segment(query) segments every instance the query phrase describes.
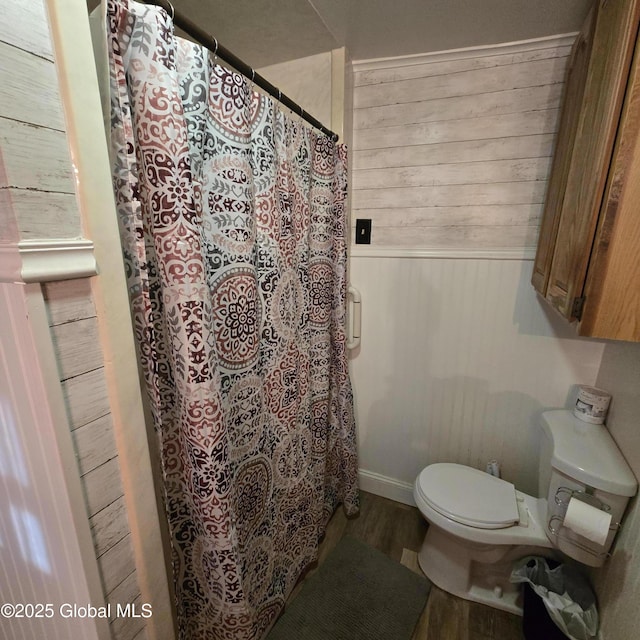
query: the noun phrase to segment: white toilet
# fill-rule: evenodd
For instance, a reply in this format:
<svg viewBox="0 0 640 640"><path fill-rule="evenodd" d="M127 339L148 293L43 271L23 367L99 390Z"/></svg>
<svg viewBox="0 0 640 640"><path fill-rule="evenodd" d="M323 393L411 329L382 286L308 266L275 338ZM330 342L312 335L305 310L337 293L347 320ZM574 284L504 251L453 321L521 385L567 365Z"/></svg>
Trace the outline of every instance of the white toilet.
<svg viewBox="0 0 640 640"><path fill-rule="evenodd" d="M426 575L434 584L455 595L521 615L520 586L511 584L509 578L514 561L528 555L555 556L558 550L578 561L591 566L601 566L606 559L629 499L637 490L636 479L605 426L582 422L566 409L543 412L540 420L542 428L538 488L541 499L516 491L514 485L471 467L450 463L431 464L420 473L414 484L414 500L430 524L419 555L419 564ZM564 526L563 520L571 497L611 514L611 527L604 544L600 545Z"/></svg>

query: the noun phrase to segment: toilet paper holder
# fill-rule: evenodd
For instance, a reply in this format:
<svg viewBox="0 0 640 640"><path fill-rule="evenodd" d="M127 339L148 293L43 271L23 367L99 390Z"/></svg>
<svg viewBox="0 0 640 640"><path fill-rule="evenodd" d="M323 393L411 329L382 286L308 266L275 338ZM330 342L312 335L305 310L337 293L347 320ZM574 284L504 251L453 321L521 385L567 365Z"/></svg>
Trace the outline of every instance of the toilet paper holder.
<svg viewBox="0 0 640 640"><path fill-rule="evenodd" d="M562 533L564 516L555 515L551 517L549 521L548 526L550 533L559 539L560 538L569 542L583 551L597 558L607 558L611 557L611 553L606 551L598 552L591 547L565 535ZM618 524L616 528L620 528Z"/></svg>
<svg viewBox="0 0 640 640"><path fill-rule="evenodd" d="M573 489L569 487L559 487L556 492L555 497L555 501L558 506L566 508L573 497L589 505L608 513L611 511L610 506L603 502L598 498L592 494L582 489Z"/></svg>
<svg viewBox="0 0 640 640"><path fill-rule="evenodd" d="M595 496L581 489L572 489L568 487L561 487L556 491L555 498L556 504L562 509L562 513L553 515L549 519L548 524L548 528L551 534L555 536L563 536L561 531L564 525L564 520L569 502L572 498L582 501L591 506L608 513L611 511L610 506L603 502ZM573 538L571 542L585 551L599 557L609 556L610 554L606 552L599 553L589 546L580 543ZM608 530L613 531L618 531L621 527L621 522L612 522Z"/></svg>
<svg viewBox="0 0 640 640"><path fill-rule="evenodd" d="M581 542L580 535L568 530L565 526L564 521L571 498L579 500L606 513L611 513L611 507L595 496L580 489L572 489L568 487L561 487L556 491L555 502L558 507L558 512L551 516L547 525L550 533L557 541L563 540L593 557L601 560L612 556L609 552L610 543L603 547L591 541ZM618 531L621 526L620 522L612 522L609 527L609 531Z"/></svg>
<svg viewBox="0 0 640 640"><path fill-rule="evenodd" d="M564 515L554 515L549 519L548 526L549 531L554 535L558 535L560 531L564 525ZM621 522L612 523L609 528L610 531L618 531L621 527Z"/></svg>

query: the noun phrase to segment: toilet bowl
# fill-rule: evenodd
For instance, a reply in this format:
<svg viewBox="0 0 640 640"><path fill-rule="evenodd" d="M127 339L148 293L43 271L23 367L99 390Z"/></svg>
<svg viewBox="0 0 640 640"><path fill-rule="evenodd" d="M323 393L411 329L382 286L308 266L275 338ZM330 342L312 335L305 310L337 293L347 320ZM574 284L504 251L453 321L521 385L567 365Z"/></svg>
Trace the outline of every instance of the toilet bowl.
<svg viewBox="0 0 640 640"><path fill-rule="evenodd" d="M545 411L540 420L542 431L539 471L539 498L518 491L513 484L468 466L452 463L438 463L427 466L417 477L414 486L414 500L429 525L418 559L423 572L436 585L454 595L518 614L522 613L520 586L511 584L509 579L514 561L531 554L557 558L562 553L591 566L602 566L617 530L613 525L604 545L596 544L564 526L563 520L570 498L587 501L612 514L612 523L620 522L629 497L635 495L638 483L605 427L581 422L567 410Z"/></svg>
<svg viewBox="0 0 640 640"><path fill-rule="evenodd" d="M419 509L430 525L418 557L422 570L433 583L452 594L515 613L520 613L519 586L511 584L508 579L514 560L529 555L550 555L552 544L545 532L546 499L538 499L516 490L514 485L473 468L451 463L432 464L423 470L416 480L414 488L414 498Z"/></svg>

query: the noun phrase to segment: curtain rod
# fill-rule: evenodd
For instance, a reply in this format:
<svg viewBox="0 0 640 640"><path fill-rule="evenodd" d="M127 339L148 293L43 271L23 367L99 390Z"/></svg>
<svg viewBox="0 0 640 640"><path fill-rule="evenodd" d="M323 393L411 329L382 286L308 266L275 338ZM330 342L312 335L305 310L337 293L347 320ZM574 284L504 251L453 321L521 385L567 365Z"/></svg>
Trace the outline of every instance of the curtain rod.
<svg viewBox="0 0 640 640"><path fill-rule="evenodd" d="M169 0L144 0L146 4L158 6L166 10L169 14L174 24L197 42L212 52L258 86L313 126L334 140L338 140L338 135L324 126L321 122L307 112L300 106L233 53L179 11L177 12Z"/></svg>

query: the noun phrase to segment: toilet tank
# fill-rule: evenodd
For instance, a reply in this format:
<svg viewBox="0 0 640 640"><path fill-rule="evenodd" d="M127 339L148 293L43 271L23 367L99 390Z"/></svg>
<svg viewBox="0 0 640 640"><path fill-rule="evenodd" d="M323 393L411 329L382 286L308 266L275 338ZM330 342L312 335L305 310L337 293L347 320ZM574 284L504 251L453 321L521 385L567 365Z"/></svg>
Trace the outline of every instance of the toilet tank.
<svg viewBox="0 0 640 640"><path fill-rule="evenodd" d="M541 417L542 436L540 452L539 489L541 497L547 496L547 535L554 545L571 557L590 566L602 566L617 532L616 524L621 521L629 499L637 490L637 482L631 470L605 426L587 423L580 420L567 410L545 411ZM573 497L611 514L612 525L604 545L600 545L576 533L562 524L569 500Z"/></svg>
<svg viewBox="0 0 640 640"><path fill-rule="evenodd" d="M552 466L551 462L553 451L553 440L552 435L549 429L544 427L541 429L539 454L538 475L538 497L543 498L547 496L550 484ZM551 412L544 412L541 418L541 425L546 424L545 415Z"/></svg>

